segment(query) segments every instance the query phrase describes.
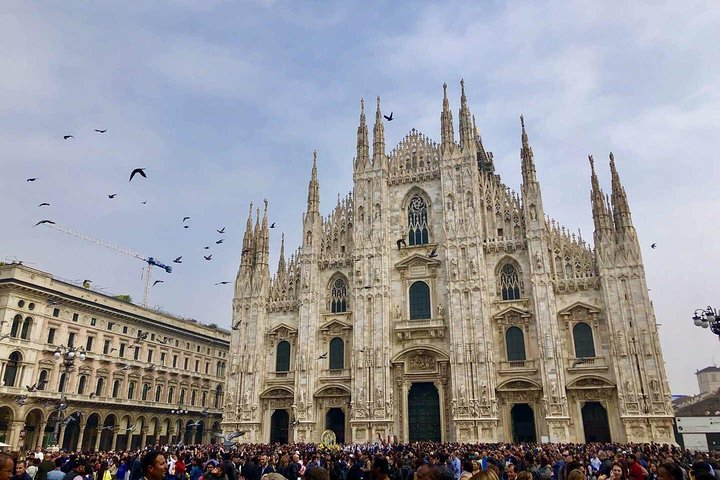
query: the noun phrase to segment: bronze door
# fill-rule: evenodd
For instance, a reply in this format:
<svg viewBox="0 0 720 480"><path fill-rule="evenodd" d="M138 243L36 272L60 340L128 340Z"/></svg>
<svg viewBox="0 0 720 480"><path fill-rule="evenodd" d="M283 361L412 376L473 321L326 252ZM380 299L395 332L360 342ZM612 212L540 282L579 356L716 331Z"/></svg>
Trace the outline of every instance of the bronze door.
<svg viewBox="0 0 720 480"><path fill-rule="evenodd" d="M441 442L440 408L439 395L434 384L429 382L423 383L413 383L408 396L409 442L426 441Z"/></svg>

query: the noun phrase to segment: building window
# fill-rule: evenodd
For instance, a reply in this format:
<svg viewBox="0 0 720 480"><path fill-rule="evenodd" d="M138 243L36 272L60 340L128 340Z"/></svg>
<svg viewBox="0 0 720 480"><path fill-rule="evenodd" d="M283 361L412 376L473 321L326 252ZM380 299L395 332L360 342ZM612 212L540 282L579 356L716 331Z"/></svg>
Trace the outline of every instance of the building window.
<svg viewBox="0 0 720 480"><path fill-rule="evenodd" d="M524 332L519 328L514 326L507 329L505 335L507 355L507 360L511 362L516 361L526 361L526 356L524 340Z"/></svg>
<svg viewBox="0 0 720 480"><path fill-rule="evenodd" d="M119 357L124 357L125 354L126 344L121 343L120 346L119 353Z"/></svg>
<svg viewBox="0 0 720 480"><path fill-rule="evenodd" d="M97 382L95 391L95 395L99 397L103 395L104 393L104 389L105 379L101 377L97 379Z"/></svg>
<svg viewBox="0 0 720 480"><path fill-rule="evenodd" d="M121 386L121 381L119 380L115 380L113 386L112 398L118 398Z"/></svg>
<svg viewBox="0 0 720 480"><path fill-rule="evenodd" d="M147 400L147 394L151 387L149 384L145 383L143 385L141 398L143 402Z"/></svg>
<svg viewBox="0 0 720 480"><path fill-rule="evenodd" d="M122 334L127 334L128 332L128 328L127 326L123 326L122 332L124 333Z"/></svg>
<svg viewBox="0 0 720 480"><path fill-rule="evenodd" d="M72 319L75 323L76 322L79 320L79 315L78 313L74 313Z"/></svg>
<svg viewBox="0 0 720 480"><path fill-rule="evenodd" d="M65 372L60 375L58 386L58 392L62 394L65 390L66 386L66 380L67 376Z"/></svg>
<svg viewBox="0 0 720 480"><path fill-rule="evenodd" d="M187 370L188 368L189 363L189 359L187 358L185 358L184 361L184 369Z"/></svg>
<svg viewBox="0 0 720 480"><path fill-rule="evenodd" d="M278 343L276 350L276 372L286 372L290 370L290 343L287 341L282 341Z"/></svg>
<svg viewBox="0 0 720 480"><path fill-rule="evenodd" d="M165 352L161 352L160 355L160 361L161 365L165 365L166 358L166 354Z"/></svg>
<svg viewBox="0 0 720 480"><path fill-rule="evenodd" d="M96 318L91 318L91 320L90 325L92 326L96 326L97 320Z"/></svg>
<svg viewBox="0 0 720 480"><path fill-rule="evenodd" d="M348 307L348 286L346 280L343 278L338 278L334 280L331 290L331 313L339 313L346 312Z"/></svg>
<svg viewBox="0 0 720 480"><path fill-rule="evenodd" d="M168 392L168 403L173 403L174 397L174 387L170 386Z"/></svg>
<svg viewBox="0 0 720 480"><path fill-rule="evenodd" d="M140 347L136 346L134 349L134 360L139 360L140 354Z"/></svg>
<svg viewBox="0 0 720 480"><path fill-rule="evenodd" d="M428 217L427 206L425 202L421 196L415 195L410 201L408 207L408 245L423 245L429 243Z"/></svg>
<svg viewBox="0 0 720 480"><path fill-rule="evenodd" d="M196 360L195 363L195 372L198 373L199 373L199 360Z"/></svg>
<svg viewBox="0 0 720 480"><path fill-rule="evenodd" d="M13 337L17 337L21 329L22 316L18 314L13 319L13 323L12 321L10 336Z"/></svg>
<svg viewBox="0 0 720 480"><path fill-rule="evenodd" d="M195 406L196 402L196 396L197 392L194 390L192 390L191 393L191 398L190 402L191 406Z"/></svg>
<svg viewBox="0 0 720 480"><path fill-rule="evenodd" d="M4 386L9 387L14 387L16 382L19 380L18 375L20 368L20 362L22 362L22 356L20 352L15 351L10 354L5 368L5 372L3 378L3 382Z"/></svg>
<svg viewBox="0 0 720 480"><path fill-rule="evenodd" d="M209 374L209 366L210 366L209 362L206 362L205 365L205 374Z"/></svg>
<svg viewBox="0 0 720 480"><path fill-rule="evenodd" d="M222 405L223 396L223 392L222 385L218 385L215 391L214 408L220 408L220 405Z"/></svg>
<svg viewBox="0 0 720 480"><path fill-rule="evenodd" d="M51 326L48 331L47 343L52 344L54 343L55 337L57 330L56 328L52 327Z"/></svg>
<svg viewBox="0 0 720 480"><path fill-rule="evenodd" d="M106 339L105 341L104 339L103 350L103 354L109 354L109 353L111 342L110 340Z"/></svg>
<svg viewBox="0 0 720 480"><path fill-rule="evenodd" d="M82 395L85 393L87 378L84 374L79 377L78 384L77 394Z"/></svg>
<svg viewBox="0 0 720 480"><path fill-rule="evenodd" d="M200 345L197 345L196 348L197 353L200 353L201 347Z"/></svg>
<svg viewBox="0 0 720 480"><path fill-rule="evenodd" d="M87 338L86 345L86 351L92 351L93 344L94 340L94 337L90 336Z"/></svg>
<svg viewBox="0 0 720 480"><path fill-rule="evenodd" d="M75 332L69 332L68 337L68 347L72 348L73 347L75 342L76 334Z"/></svg>
<svg viewBox="0 0 720 480"><path fill-rule="evenodd" d="M410 320L423 319L431 319L430 289L426 282L416 281L410 287L409 292L410 314Z"/></svg>
<svg viewBox="0 0 720 480"><path fill-rule="evenodd" d="M178 355L174 355L173 358L173 365L172 363L173 368L177 368Z"/></svg>
<svg viewBox="0 0 720 480"><path fill-rule="evenodd" d="M578 322L573 328L573 333L575 352L576 358L590 358L595 357L595 352L594 343L591 326L584 322Z"/></svg>
<svg viewBox="0 0 720 480"><path fill-rule="evenodd" d="M132 400L134 396L135 384L135 382L131 381L130 383L129 381L127 397L130 400Z"/></svg>
<svg viewBox="0 0 720 480"><path fill-rule="evenodd" d="M107 325L107 330L112 331L114 324L113 322L108 322Z"/></svg>
<svg viewBox="0 0 720 480"><path fill-rule="evenodd" d="M147 358L147 362L150 363L152 363L153 359L153 354L154 354L153 350L148 350Z"/></svg>
<svg viewBox="0 0 720 480"><path fill-rule="evenodd" d="M43 370L40 370L38 379L37 388L39 390L44 390L49 378L49 371L45 369L41 369Z"/></svg>
<svg viewBox="0 0 720 480"><path fill-rule="evenodd" d="M179 403L180 405L184 405L185 400L185 396L186 390L184 389L180 389Z"/></svg>
<svg viewBox="0 0 720 480"><path fill-rule="evenodd" d="M344 342L340 337L335 337L330 341L329 350L329 369L334 370L344 369Z"/></svg>
<svg viewBox="0 0 720 480"><path fill-rule="evenodd" d="M30 317L26 317L23 323L20 335L21 340L22 339L28 339L30 338L31 330L33 319Z"/></svg>
<svg viewBox="0 0 720 480"><path fill-rule="evenodd" d="M156 385L155 398L155 402L160 402L161 395L162 391L162 386L158 385L157 387Z"/></svg>
<svg viewBox="0 0 720 480"><path fill-rule="evenodd" d="M203 391L201 397L201 405L202 407L206 407L207 405L207 392Z"/></svg>
<svg viewBox="0 0 720 480"><path fill-rule="evenodd" d="M520 299L521 291L521 281L517 269L511 263L507 263L502 266L500 273L500 288L502 300L515 300Z"/></svg>
<svg viewBox="0 0 720 480"><path fill-rule="evenodd" d="M52 316L56 318L58 318L60 314L60 310L59 308L55 308L54 307Z"/></svg>

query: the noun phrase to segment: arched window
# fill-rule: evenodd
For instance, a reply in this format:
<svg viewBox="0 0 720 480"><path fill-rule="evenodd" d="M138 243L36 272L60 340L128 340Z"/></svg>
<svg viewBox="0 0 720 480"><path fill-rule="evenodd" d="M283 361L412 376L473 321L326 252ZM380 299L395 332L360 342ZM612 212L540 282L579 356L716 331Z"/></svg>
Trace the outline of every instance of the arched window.
<svg viewBox="0 0 720 480"><path fill-rule="evenodd" d="M196 390L192 390L191 393L191 397L190 404L191 406L195 406L196 402L196 394L197 394Z"/></svg>
<svg viewBox="0 0 720 480"><path fill-rule="evenodd" d="M113 388L112 395L113 398L118 398L119 396L121 384L121 381L119 380L115 380L113 384Z"/></svg>
<svg viewBox="0 0 720 480"><path fill-rule="evenodd" d="M336 369L344 369L344 342L340 337L335 337L330 341L329 350L329 369L333 370Z"/></svg>
<svg viewBox="0 0 720 480"><path fill-rule="evenodd" d="M49 371L46 369L42 369L41 371L40 369L37 385L37 389L40 390L44 390L48 381L49 375Z"/></svg>
<svg viewBox="0 0 720 480"><path fill-rule="evenodd" d="M150 384L146 383L144 383L142 388L141 399L142 401L146 401L147 399L147 395L149 391L151 388Z"/></svg>
<svg viewBox="0 0 720 480"><path fill-rule="evenodd" d="M134 380L133 382L132 380L130 383L129 381L127 397L130 400L132 400L134 396L135 384Z"/></svg>
<svg viewBox="0 0 720 480"><path fill-rule="evenodd" d="M62 373L59 378L58 391L59 393L63 393L65 391L66 385L67 376L66 373Z"/></svg>
<svg viewBox="0 0 720 480"><path fill-rule="evenodd" d="M421 319L431 319L431 313L430 290L426 282L416 281L410 287L409 292L410 314L410 320Z"/></svg>
<svg viewBox="0 0 720 480"><path fill-rule="evenodd" d="M174 387L170 386L168 392L168 403L173 403L174 399Z"/></svg>
<svg viewBox="0 0 720 480"><path fill-rule="evenodd" d="M508 361L525 361L526 357L523 331L519 328L514 326L507 329L505 337L506 342L507 358Z"/></svg>
<svg viewBox="0 0 720 480"><path fill-rule="evenodd" d="M205 391L202 392L201 401L201 405L202 407L206 407L207 405L207 392Z"/></svg>
<svg viewBox="0 0 720 480"><path fill-rule="evenodd" d="M338 278L334 280L331 290L331 313L339 313L346 312L348 307L348 293L347 295L348 288L347 283L344 278Z"/></svg>
<svg viewBox="0 0 720 480"><path fill-rule="evenodd" d="M216 376L221 376L221 362L218 361L217 365L216 366Z"/></svg>
<svg viewBox="0 0 720 480"><path fill-rule="evenodd" d="M77 392L79 395L83 395L85 392L86 385L87 381L87 377L84 375L79 376Z"/></svg>
<svg viewBox="0 0 720 480"><path fill-rule="evenodd" d="M223 398L223 390L222 385L218 385L216 388L215 393L214 408L220 408Z"/></svg>
<svg viewBox="0 0 720 480"><path fill-rule="evenodd" d="M590 358L595 357L595 352L594 343L591 326L584 322L578 322L573 328L573 333L575 352L576 358Z"/></svg>
<svg viewBox="0 0 720 480"><path fill-rule="evenodd" d="M104 389L105 379L101 377L97 379L97 382L95 391L95 395L99 397L103 395L104 393Z"/></svg>
<svg viewBox="0 0 720 480"><path fill-rule="evenodd" d="M16 382L19 380L18 375L20 367L20 363L22 360L22 356L19 352L15 351L9 355L7 365L6 363L5 373L3 377L4 386L10 387L14 387Z"/></svg>
<svg viewBox="0 0 720 480"><path fill-rule="evenodd" d="M156 386L155 397L155 402L160 402L162 390L162 386L158 385Z"/></svg>
<svg viewBox="0 0 720 480"><path fill-rule="evenodd" d="M421 196L416 194L410 201L408 205L408 245L423 245L429 243L428 217L427 206L425 202Z"/></svg>
<svg viewBox="0 0 720 480"><path fill-rule="evenodd" d="M287 341L282 341L278 343L276 351L276 372L286 372L290 370L290 343Z"/></svg>
<svg viewBox="0 0 720 480"><path fill-rule="evenodd" d="M502 266L500 273L500 287L502 300L515 300L520 299L521 291L521 284L518 272L514 265L507 263Z"/></svg>
<svg viewBox="0 0 720 480"><path fill-rule="evenodd" d="M30 317L26 317L23 323L20 335L21 340L22 339L28 339L30 338L31 330L33 319Z"/></svg>
<svg viewBox="0 0 720 480"><path fill-rule="evenodd" d="M17 337L19 333L21 328L22 316L18 314L13 319L11 327L10 336L13 337Z"/></svg>
<svg viewBox="0 0 720 480"><path fill-rule="evenodd" d="M185 389L180 389L179 402L180 405L184 405L185 401L185 397L186 391Z"/></svg>

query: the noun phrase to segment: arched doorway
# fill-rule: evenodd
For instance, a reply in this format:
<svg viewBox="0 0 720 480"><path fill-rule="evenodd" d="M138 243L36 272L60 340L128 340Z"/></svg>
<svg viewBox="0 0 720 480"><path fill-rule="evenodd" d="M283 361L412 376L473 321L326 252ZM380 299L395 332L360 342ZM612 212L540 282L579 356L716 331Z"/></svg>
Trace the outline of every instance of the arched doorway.
<svg viewBox="0 0 720 480"><path fill-rule="evenodd" d="M214 422L211 428L212 435L210 437L210 444L214 444L218 442L218 437L214 434L217 433L221 433L221 430L219 422L215 421L217 422Z"/></svg>
<svg viewBox="0 0 720 480"><path fill-rule="evenodd" d="M5 443L9 443L10 438L10 426L14 419L14 414L12 410L8 407L0 407L0 442Z"/></svg>
<svg viewBox="0 0 720 480"><path fill-rule="evenodd" d="M513 441L517 443L523 442L532 443L536 442L536 437L534 413L531 407L526 403L522 403L520 404L515 404L511 410L511 420Z"/></svg>
<svg viewBox="0 0 720 480"><path fill-rule="evenodd" d="M78 446L77 444L79 437L80 431L81 413L76 411L66 417L61 423L61 427L65 427L64 435L61 444L62 448L72 450L76 450Z"/></svg>
<svg viewBox="0 0 720 480"><path fill-rule="evenodd" d="M432 382L424 382L422 383L413 383L408 394L408 408L409 442L420 441L426 441L441 442L440 406L438 390Z"/></svg>
<svg viewBox="0 0 720 480"><path fill-rule="evenodd" d="M87 419L84 431L83 437L83 441L81 447L82 450L87 450L94 449L98 434L98 428L100 421L99 414L93 413Z"/></svg>
<svg viewBox="0 0 720 480"><path fill-rule="evenodd" d="M103 426L100 436L100 444L99 449L102 451L107 451L113 448L112 444L117 421L115 415L111 414L104 419Z"/></svg>
<svg viewBox="0 0 720 480"><path fill-rule="evenodd" d="M58 414L57 410L51 412L48 418L44 432L43 441L43 446L45 447L57 444L58 441L55 435L57 420L58 422ZM59 431L59 425L58 428L58 433Z"/></svg>
<svg viewBox="0 0 720 480"><path fill-rule="evenodd" d="M204 427L204 423L201 419L201 421L197 422L197 424L195 432L194 443L197 444L202 444L203 442Z"/></svg>
<svg viewBox="0 0 720 480"><path fill-rule="evenodd" d="M167 418L163 420L161 430L159 435L158 442L162 445L170 443L170 436L172 429L171 420Z"/></svg>
<svg viewBox="0 0 720 480"><path fill-rule="evenodd" d="M156 416L150 420L149 429L146 438L146 445L154 445L158 443L157 439L158 437L160 427L158 418Z"/></svg>
<svg viewBox="0 0 720 480"><path fill-rule="evenodd" d="M270 443L280 443L284 444L288 443L289 415L287 410L275 410L271 417Z"/></svg>
<svg viewBox="0 0 720 480"><path fill-rule="evenodd" d="M34 449L36 445L41 445L42 439L42 432L40 432L40 428L42 421L43 415L42 411L38 409L34 409L27 414L25 418L25 427L24 425L25 435L23 448L26 450L30 450Z"/></svg>
<svg viewBox="0 0 720 480"><path fill-rule="evenodd" d="M585 438L586 442L597 442L610 443L611 439L607 412L600 402L586 402L582 408L582 415Z"/></svg>
<svg viewBox="0 0 720 480"><path fill-rule="evenodd" d="M330 408L326 414L325 425L325 429L333 431L335 434L337 443L345 443L345 414L341 408Z"/></svg>

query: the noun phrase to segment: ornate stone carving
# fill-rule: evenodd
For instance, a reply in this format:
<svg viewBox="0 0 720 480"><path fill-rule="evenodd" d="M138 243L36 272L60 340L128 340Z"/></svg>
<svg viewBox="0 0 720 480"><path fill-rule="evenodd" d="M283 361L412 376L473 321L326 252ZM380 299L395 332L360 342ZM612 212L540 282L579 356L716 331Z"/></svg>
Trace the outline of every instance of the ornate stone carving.
<svg viewBox="0 0 720 480"><path fill-rule="evenodd" d="M434 370L435 368L436 360L434 356L429 354L419 353L418 354L412 355L409 360L409 364L410 370L423 371Z"/></svg>

